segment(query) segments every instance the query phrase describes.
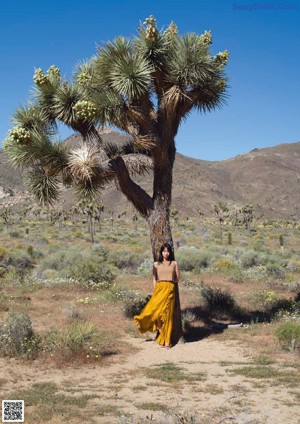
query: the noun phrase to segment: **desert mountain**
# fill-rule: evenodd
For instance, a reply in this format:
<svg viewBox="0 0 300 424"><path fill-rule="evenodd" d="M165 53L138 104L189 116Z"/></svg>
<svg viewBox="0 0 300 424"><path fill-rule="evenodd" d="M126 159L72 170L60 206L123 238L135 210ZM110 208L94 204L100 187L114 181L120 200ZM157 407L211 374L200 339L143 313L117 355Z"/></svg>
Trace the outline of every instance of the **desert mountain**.
<svg viewBox="0 0 300 424"><path fill-rule="evenodd" d="M177 209L181 214L188 216L197 215L201 212L208 216L214 205L221 201L231 205L243 206L250 203L259 211L263 212L265 217L284 219L300 219L300 142L296 143L284 144L269 148L255 149L246 154L240 155L224 161L207 161L190 158L178 153L175 160L173 190L173 208ZM22 198L25 191L21 171L13 169L4 152L0 150L0 201L3 205L9 201L15 203L18 198ZM131 207L123 195L114 188L110 186L103 194L103 203L106 209L114 210L119 213ZM101 133L104 142L124 143L129 137L105 128ZM151 174L137 180L151 195ZM72 135L63 142L70 146L76 146L81 138L77 135ZM69 204L72 200L71 191L67 190L62 193L61 200L64 204Z"/></svg>

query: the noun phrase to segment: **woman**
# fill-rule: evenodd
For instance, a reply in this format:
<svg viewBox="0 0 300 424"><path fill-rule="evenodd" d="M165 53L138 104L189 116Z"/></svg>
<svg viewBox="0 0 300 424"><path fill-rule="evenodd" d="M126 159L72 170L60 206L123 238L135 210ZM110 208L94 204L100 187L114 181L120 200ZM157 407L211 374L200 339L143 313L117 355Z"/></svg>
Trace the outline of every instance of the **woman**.
<svg viewBox="0 0 300 424"><path fill-rule="evenodd" d="M161 347L170 348L171 346L171 337L173 322L175 299L175 284L178 284L179 278L179 270L177 262L174 259L174 254L172 248L168 243L164 243L160 249L159 258L157 262L154 262L153 269L153 279L154 291L152 297L142 311L140 315L134 316L134 321L137 326L140 333L144 333L148 331L157 331L156 341Z"/></svg>

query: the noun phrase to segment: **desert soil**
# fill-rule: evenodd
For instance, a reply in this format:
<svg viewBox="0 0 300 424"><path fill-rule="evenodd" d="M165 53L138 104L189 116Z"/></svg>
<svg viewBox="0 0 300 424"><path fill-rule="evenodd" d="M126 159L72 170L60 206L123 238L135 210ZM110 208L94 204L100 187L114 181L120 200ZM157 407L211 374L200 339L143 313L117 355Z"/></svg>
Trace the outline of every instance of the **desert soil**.
<svg viewBox="0 0 300 424"><path fill-rule="evenodd" d="M175 414L179 414L183 423L192 423L191 415L196 417L195 423L216 424L222 422L244 424L300 424L299 388L290 388L277 384L273 384L271 380L247 378L229 371L247 365L254 360L255 352L246 351L237 341L209 338L193 342L177 345L170 349L161 348L153 341L141 336L127 336L126 340L133 348L133 354L117 356L101 365L66 367L59 369L53 365L35 361L27 363L14 359L0 358L0 391L2 399L7 399L8 394L17 389L25 389L37 382L54 382L62 392L71 392L76 396L87 394L96 395L88 402L102 404L108 412L90 418L85 424L94 423L105 424L134 423L143 424L152 421L158 423L176 423ZM164 382L148 374L163 364L176 365L184 377L178 381ZM56 418L55 424L65 423ZM109 413L108 404L113 412Z"/></svg>

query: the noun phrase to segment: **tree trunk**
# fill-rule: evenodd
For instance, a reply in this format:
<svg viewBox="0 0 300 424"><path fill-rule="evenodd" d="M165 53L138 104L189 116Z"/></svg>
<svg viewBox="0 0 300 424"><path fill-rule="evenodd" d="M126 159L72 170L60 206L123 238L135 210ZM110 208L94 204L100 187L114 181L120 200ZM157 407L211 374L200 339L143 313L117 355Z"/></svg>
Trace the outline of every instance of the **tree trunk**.
<svg viewBox="0 0 300 424"><path fill-rule="evenodd" d="M89 231L91 239L91 243L94 243L94 231L93 218L92 214L88 213L88 223Z"/></svg>
<svg viewBox="0 0 300 424"><path fill-rule="evenodd" d="M173 166L175 158L175 146L173 142L169 149L168 155L164 158L160 157L160 160L155 160L154 163L153 200L153 206L147 218L147 221L149 226L152 251L154 262L158 259L160 248L163 243L168 243L174 248L170 223L170 213L172 186L172 178ZM183 335L179 291L177 283L175 286L175 300L174 319L171 340L172 345L176 344L180 341L184 342Z"/></svg>

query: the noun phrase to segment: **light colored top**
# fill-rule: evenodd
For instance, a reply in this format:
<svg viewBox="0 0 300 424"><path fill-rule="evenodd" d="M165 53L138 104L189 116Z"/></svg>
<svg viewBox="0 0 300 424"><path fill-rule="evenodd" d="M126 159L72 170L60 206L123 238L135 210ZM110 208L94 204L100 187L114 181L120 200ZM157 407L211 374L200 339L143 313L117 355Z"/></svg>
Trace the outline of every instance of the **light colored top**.
<svg viewBox="0 0 300 424"><path fill-rule="evenodd" d="M177 276L176 269L177 263L174 261L168 262L170 261L163 261L162 263L160 262L155 262L154 267L156 270L156 280L159 281L170 281L177 282Z"/></svg>

